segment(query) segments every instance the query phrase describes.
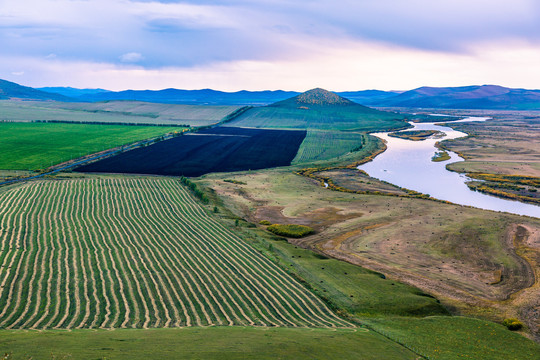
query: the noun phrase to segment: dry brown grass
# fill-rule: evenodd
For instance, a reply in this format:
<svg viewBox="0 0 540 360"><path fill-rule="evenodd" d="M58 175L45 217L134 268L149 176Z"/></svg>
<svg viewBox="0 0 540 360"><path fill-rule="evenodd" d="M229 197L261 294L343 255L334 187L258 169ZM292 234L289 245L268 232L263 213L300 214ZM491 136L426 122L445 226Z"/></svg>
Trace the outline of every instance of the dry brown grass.
<svg viewBox="0 0 540 360"><path fill-rule="evenodd" d="M268 170L255 173L236 174L234 178L247 184L240 186L223 182L217 174L205 177L202 182L215 190L225 203L243 217L255 223L264 219L274 222L304 224L316 228L317 234L292 241L296 244L383 273L390 277L416 286L436 296L457 312L499 320L513 315L526 320L533 332L540 323L540 314L529 309L534 309L539 298L537 277L530 271L535 265L529 257L540 252L540 240L535 240L540 232L540 220L521 216L499 213L427 200L401 197L354 194L327 190L314 180L295 175L285 170ZM507 241L514 238L519 228L528 229L521 242Z"/></svg>

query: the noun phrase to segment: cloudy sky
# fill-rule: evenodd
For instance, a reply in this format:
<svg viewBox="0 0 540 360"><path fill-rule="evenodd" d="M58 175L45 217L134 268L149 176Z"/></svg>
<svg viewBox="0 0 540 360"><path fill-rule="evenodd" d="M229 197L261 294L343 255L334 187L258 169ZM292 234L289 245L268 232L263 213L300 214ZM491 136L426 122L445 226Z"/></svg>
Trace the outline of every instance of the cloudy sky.
<svg viewBox="0 0 540 360"><path fill-rule="evenodd" d="M179 88L189 89L212 88L226 91L276 89L304 91L315 86L337 91L371 89L402 90L423 86L456 86L478 84L496 84L513 87L540 88L540 0L219 0L160 0L0 0L0 78L31 86L69 86L85 88L104 88L113 90Z"/></svg>

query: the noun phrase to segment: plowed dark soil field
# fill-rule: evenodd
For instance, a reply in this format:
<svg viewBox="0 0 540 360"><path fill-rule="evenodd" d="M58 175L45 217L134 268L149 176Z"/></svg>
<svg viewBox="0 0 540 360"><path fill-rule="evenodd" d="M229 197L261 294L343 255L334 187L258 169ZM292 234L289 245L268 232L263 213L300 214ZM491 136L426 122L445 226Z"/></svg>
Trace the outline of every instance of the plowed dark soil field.
<svg viewBox="0 0 540 360"><path fill-rule="evenodd" d="M248 129L244 128L219 127L188 134L148 146L123 153L113 157L80 167L76 171L85 172L146 174L181 176L179 175L194 177L213 172L227 172L259 169L290 165L306 135L306 131Z"/></svg>

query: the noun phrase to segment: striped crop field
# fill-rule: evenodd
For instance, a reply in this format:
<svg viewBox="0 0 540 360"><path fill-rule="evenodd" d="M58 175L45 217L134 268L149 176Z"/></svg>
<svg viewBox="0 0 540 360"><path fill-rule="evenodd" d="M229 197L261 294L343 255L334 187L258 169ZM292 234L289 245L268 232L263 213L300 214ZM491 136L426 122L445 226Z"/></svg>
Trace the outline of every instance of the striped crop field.
<svg viewBox="0 0 540 360"><path fill-rule="evenodd" d="M332 159L350 152L360 150L367 141L365 134L356 132L329 131L313 130L308 130L305 138L299 149L297 154L292 163L297 164L315 161Z"/></svg>
<svg viewBox="0 0 540 360"><path fill-rule="evenodd" d="M132 328L237 325L299 327L349 327L353 325L335 315L323 302L280 268L243 241L209 214L177 180L165 178L90 178L92 179L46 180L33 182L0 191L0 328L14 329L95 328Z"/></svg>

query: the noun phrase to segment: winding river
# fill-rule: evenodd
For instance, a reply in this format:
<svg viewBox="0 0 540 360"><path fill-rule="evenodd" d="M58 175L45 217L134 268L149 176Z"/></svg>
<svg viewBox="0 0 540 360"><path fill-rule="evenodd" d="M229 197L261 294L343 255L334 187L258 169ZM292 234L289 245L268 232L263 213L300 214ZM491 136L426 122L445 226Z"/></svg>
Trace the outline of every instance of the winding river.
<svg viewBox="0 0 540 360"><path fill-rule="evenodd" d="M417 130L439 130L447 135L437 139L428 139L421 141L413 141L391 137L386 133L375 133L373 134L387 142L387 150L378 156L372 161L357 167L367 172L372 177L389 182L395 185L427 194L434 198L449 201L456 204L466 205L484 209L530 216L540 218L540 206L494 197L470 190L465 183L469 179L464 175L446 170L445 166L449 163L464 160L454 153L448 152L452 158L446 161L436 162L430 160L436 153L435 143L444 139L454 139L468 135L448 127L431 123L410 123L415 127L404 131ZM488 118L466 118L458 122L475 121L484 121Z"/></svg>

